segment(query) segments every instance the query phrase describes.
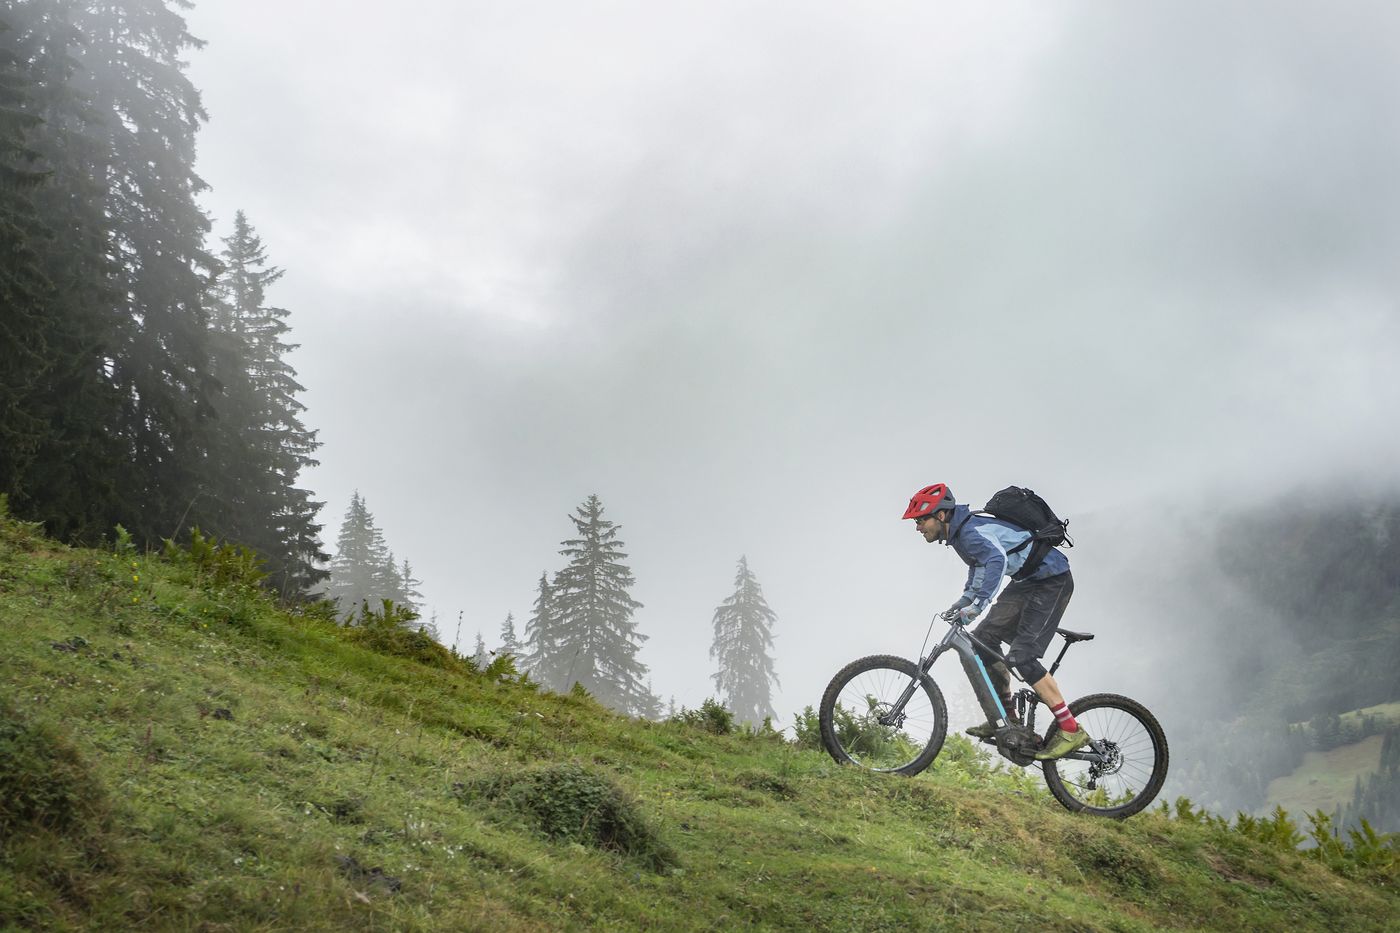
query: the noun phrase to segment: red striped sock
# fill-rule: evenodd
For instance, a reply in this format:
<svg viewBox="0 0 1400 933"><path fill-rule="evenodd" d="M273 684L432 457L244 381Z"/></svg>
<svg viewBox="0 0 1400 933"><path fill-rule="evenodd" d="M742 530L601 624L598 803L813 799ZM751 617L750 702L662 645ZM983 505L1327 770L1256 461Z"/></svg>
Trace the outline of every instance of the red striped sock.
<svg viewBox="0 0 1400 933"><path fill-rule="evenodd" d="M1061 731L1071 733L1078 731L1078 727L1077 722L1065 703L1059 705L1051 708L1051 712L1055 715L1058 724Z"/></svg>

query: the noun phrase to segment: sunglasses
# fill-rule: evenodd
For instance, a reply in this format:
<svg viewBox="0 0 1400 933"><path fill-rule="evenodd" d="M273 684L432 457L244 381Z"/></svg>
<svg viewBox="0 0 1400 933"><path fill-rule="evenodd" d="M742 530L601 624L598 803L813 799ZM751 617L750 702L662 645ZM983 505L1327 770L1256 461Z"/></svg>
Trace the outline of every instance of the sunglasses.
<svg viewBox="0 0 1400 933"><path fill-rule="evenodd" d="M915 518L916 527L922 525L927 520L934 518L938 513L934 512L926 515Z"/></svg>

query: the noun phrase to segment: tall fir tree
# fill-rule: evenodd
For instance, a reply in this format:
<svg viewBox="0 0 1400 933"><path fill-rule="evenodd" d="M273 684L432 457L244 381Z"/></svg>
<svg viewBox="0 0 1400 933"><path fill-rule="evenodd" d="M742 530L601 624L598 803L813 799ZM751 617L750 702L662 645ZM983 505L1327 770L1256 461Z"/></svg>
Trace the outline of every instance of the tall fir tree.
<svg viewBox="0 0 1400 933"><path fill-rule="evenodd" d="M483 634L478 630L476 639L472 660L479 670L484 669L490 664L491 657L485 643Z"/></svg>
<svg viewBox="0 0 1400 933"><path fill-rule="evenodd" d="M212 437L202 520L216 535L248 545L265 558L272 585L287 599L302 594L327 575L318 565L328 559L319 541L320 524L314 519L322 505L296 484L301 471L318 463L310 456L320 444L299 419L304 407L295 396L303 390L285 357L296 346L285 342L287 311L267 305L266 290L284 274L267 263L265 248L241 210L236 215L232 234L224 239L223 268L210 297L215 340L211 356L218 389L214 402L218 430Z"/></svg>
<svg viewBox="0 0 1400 933"><path fill-rule="evenodd" d="M546 688L557 692L564 689L565 663L559 644L559 619L553 590L546 572L542 571L531 615L527 621L525 632L523 667L535 682Z"/></svg>
<svg viewBox="0 0 1400 933"><path fill-rule="evenodd" d="M777 617L767 604L760 585L748 565L746 558L741 556L735 576L735 592L716 608L713 618L714 638L709 656L717 661L718 670L712 677L723 704L734 714L736 721L757 725L775 715L772 704L772 686L778 682L774 669L772 629Z"/></svg>
<svg viewBox="0 0 1400 933"><path fill-rule="evenodd" d="M411 566L408 560L403 560L398 576L398 580L400 588L400 601L411 608L416 612L421 612L423 596L418 588L422 582L415 577Z"/></svg>
<svg viewBox="0 0 1400 933"><path fill-rule="evenodd" d="M407 588L400 565L393 552L389 550L385 561L379 570L378 577L377 591L382 599L389 599L397 605L402 605L414 608L410 603L407 596ZM407 566L406 561L403 566Z"/></svg>
<svg viewBox="0 0 1400 933"><path fill-rule="evenodd" d="M337 539L337 553L331 562L325 596L336 603L342 617L352 617L364 602L376 610L384 599L417 610L406 597L403 579L383 536L361 496L356 490L346 513Z"/></svg>
<svg viewBox="0 0 1400 933"><path fill-rule="evenodd" d="M520 655L520 646L517 635L513 614L509 611L502 624L500 632L501 642L500 653L507 654L517 657Z"/></svg>
<svg viewBox="0 0 1400 933"><path fill-rule="evenodd" d="M6 16L0 14L0 309L0 461L0 491L15 491L50 427L29 405L52 366L46 338L55 309L48 306L53 293L33 243L54 236L40 216L33 195L49 176L35 167L41 157L31 144L42 124L31 99L34 89L28 68L33 52L25 37ZM7 14L31 12L22 8Z"/></svg>
<svg viewBox="0 0 1400 933"><path fill-rule="evenodd" d="M644 715L652 709L653 701L643 682L648 668L635 658L641 643L647 639L637 631L632 613L643 606L628 593L634 579L618 536L621 527L603 517L603 506L597 495L591 495L570 518L579 536L562 542L561 554L570 561L555 577L552 589L557 615L557 649L564 672L564 689L578 683L603 704L630 715Z"/></svg>
<svg viewBox="0 0 1400 933"><path fill-rule="evenodd" d="M114 237L108 165L115 159L104 126L117 117L101 113L84 85L90 44L77 23L85 8L62 0L19 0L3 13L10 30L0 35L0 43L25 79L11 84L12 127L30 127L22 145L37 156L32 168L45 174L44 183L26 192L22 180L9 201L20 225L32 207L43 228L28 227L22 254L5 260L11 270L37 269L44 281L43 293L12 292L17 302L6 309L15 330L7 335L6 398L0 408L0 476L18 514L44 522L48 533L65 540L95 539L128 515L121 510L120 477L128 467L122 420L123 396L111 377L124 336L135 324L117 301L124 288ZM34 324L42 323L41 340L35 341ZM32 429L35 423L47 426L37 437ZM41 346L43 359L32 357Z"/></svg>
<svg viewBox="0 0 1400 933"><path fill-rule="evenodd" d="M101 144L98 162L88 168L106 183L104 205L117 281L115 312L124 325L110 362L110 376L122 403L118 428L126 453L116 490L121 511L136 537L153 543L199 523L213 500L204 500L208 452L215 432L211 400L216 390L210 366L210 332L205 304L216 261L204 245L210 224L195 199L207 186L194 170L195 136L206 116L198 92L186 75L182 53L204 44L190 35L181 11L192 6L187 0L90 0L74 6L74 22L84 38L75 48L80 67L73 79L99 118L93 129Z"/></svg>

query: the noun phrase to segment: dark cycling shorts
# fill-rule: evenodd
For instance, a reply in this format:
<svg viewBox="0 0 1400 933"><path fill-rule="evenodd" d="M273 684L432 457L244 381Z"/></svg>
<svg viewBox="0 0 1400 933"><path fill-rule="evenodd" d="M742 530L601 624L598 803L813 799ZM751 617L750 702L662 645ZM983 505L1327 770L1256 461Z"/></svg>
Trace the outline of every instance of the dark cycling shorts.
<svg viewBox="0 0 1400 933"><path fill-rule="evenodd" d="M1029 685L1038 682L1047 672L1038 659L1043 657L1054 635L1074 589L1072 574L1067 572L1041 580L1013 582L1006 587L983 619L973 631L982 640L999 649L1004 641L1011 643L1005 657ZM984 655L984 662L989 664L995 660Z"/></svg>

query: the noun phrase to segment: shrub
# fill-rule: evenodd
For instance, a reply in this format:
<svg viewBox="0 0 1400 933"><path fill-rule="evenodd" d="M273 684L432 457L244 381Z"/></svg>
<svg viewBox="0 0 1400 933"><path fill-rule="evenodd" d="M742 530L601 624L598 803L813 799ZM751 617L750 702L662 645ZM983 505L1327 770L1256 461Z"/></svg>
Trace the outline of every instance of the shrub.
<svg viewBox="0 0 1400 933"><path fill-rule="evenodd" d="M193 568L202 582L210 582L217 587L252 587L261 583L267 575L260 570L264 562L255 552L241 545L233 544L220 545L213 537L205 537L197 527L191 530L191 540L188 548L182 548L171 539L166 539L162 556L174 565Z"/></svg>
<svg viewBox="0 0 1400 933"><path fill-rule="evenodd" d="M1298 830L1297 826L1280 804L1276 806L1271 817L1254 817L1243 812L1237 813L1234 830L1242 835L1288 851L1295 851L1305 838Z"/></svg>
<svg viewBox="0 0 1400 933"><path fill-rule="evenodd" d="M643 816L633 799L607 777L575 763L567 763L519 773L501 774L462 788L459 794L465 798L480 796L526 818L535 828L551 839L588 845L636 859L656 871L663 871L677 864L675 854Z"/></svg>
<svg viewBox="0 0 1400 933"><path fill-rule="evenodd" d="M671 717L668 721L700 728L707 732L717 735L729 735L735 731L734 714L713 698L707 698L698 710L689 710L683 707L679 713Z"/></svg>
<svg viewBox="0 0 1400 933"><path fill-rule="evenodd" d="M394 604L391 600L383 600L380 611L371 610L367 602L362 603L359 613L340 632L344 639L379 653L411 659L430 666L449 670L458 669L475 670L470 662L456 658L449 650L412 623L419 617L411 608Z"/></svg>
<svg viewBox="0 0 1400 933"><path fill-rule="evenodd" d="M1400 881L1400 834L1375 832L1367 820L1361 819L1359 828L1347 831L1348 840L1343 840L1332 824L1331 818L1320 810L1309 815L1311 841L1316 845L1306 852L1342 876L1375 880L1392 885Z"/></svg>
<svg viewBox="0 0 1400 933"><path fill-rule="evenodd" d="M820 732L819 716L812 706L808 705L799 713L794 716L793 730L794 734L794 744L801 749L819 750L823 748Z"/></svg>

